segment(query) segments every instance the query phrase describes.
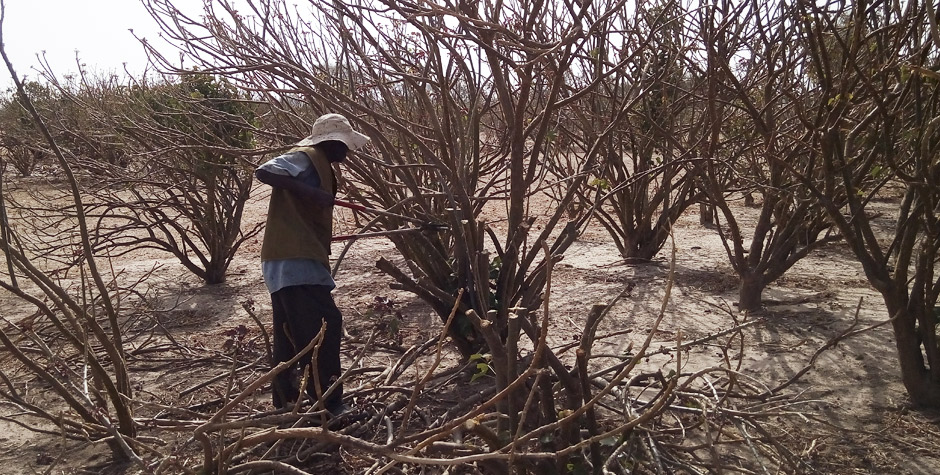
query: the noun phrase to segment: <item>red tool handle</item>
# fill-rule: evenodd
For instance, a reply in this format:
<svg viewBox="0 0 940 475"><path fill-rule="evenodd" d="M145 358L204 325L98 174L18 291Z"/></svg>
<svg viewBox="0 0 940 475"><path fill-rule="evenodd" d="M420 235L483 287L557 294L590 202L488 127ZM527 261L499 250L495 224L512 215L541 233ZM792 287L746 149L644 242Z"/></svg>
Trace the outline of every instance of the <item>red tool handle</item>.
<svg viewBox="0 0 940 475"><path fill-rule="evenodd" d="M355 210L396 218L419 224L428 224L417 218L411 217L389 212L388 211L370 208L358 204L347 202L342 200L334 199L334 204L338 206L349 208Z"/></svg>
<svg viewBox="0 0 940 475"><path fill-rule="evenodd" d="M335 205L356 210L365 212L374 211L361 205L337 199L334 199L333 203Z"/></svg>
<svg viewBox="0 0 940 475"><path fill-rule="evenodd" d="M348 202L342 200L334 199L334 204L338 206L349 208L354 210L386 216L400 219L421 225L424 228L441 230L447 228L447 226L443 224L427 222L418 218L406 216L382 210L370 208L361 205Z"/></svg>
<svg viewBox="0 0 940 475"><path fill-rule="evenodd" d="M402 229L368 232L364 232L353 234L334 235L331 239L331 242L345 241L363 238L380 237L407 233L425 231L421 228L402 228Z"/></svg>

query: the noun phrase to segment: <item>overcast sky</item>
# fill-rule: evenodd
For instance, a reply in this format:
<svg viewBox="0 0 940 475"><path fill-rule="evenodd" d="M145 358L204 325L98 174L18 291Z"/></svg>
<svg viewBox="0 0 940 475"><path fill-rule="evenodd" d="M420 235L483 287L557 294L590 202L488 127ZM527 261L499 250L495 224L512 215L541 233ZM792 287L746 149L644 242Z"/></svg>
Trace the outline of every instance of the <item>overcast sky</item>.
<svg viewBox="0 0 940 475"><path fill-rule="evenodd" d="M146 60L141 45L128 30L132 28L138 36L147 37L153 45L159 43L158 27L138 0L3 0L5 7L5 17L3 25L3 38L6 50L19 76L38 77L33 69L38 67L36 56L44 52L57 77L76 70L75 56L77 52L90 71L104 72L123 72L122 63L127 62L131 72L142 72ZM0 84L4 89L13 84L4 66L0 72ZM201 4L201 0L176 0L175 5L192 7Z"/></svg>

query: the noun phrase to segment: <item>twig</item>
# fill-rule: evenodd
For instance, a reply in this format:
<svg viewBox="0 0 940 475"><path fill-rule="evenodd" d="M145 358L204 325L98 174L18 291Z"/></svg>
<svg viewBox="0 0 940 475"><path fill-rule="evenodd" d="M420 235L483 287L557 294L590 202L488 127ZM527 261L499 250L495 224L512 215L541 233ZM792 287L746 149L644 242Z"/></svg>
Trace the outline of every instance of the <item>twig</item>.
<svg viewBox="0 0 940 475"><path fill-rule="evenodd" d="M273 361L272 348L269 336L265 326L253 310L249 301L242 302L242 307L255 322L260 330L265 343L266 353L269 361Z"/></svg>
<svg viewBox="0 0 940 475"><path fill-rule="evenodd" d="M651 433L647 432L647 446L649 450L653 457L655 464L657 474L662 474L664 470L662 458L658 449L657 449L655 440L653 438Z"/></svg>
<svg viewBox="0 0 940 475"><path fill-rule="evenodd" d="M107 424L107 431L111 434L112 438L117 444L128 459L132 461L147 473L151 473L147 465L128 444L127 440L125 440L125 436L116 428L111 424Z"/></svg>
<svg viewBox="0 0 940 475"><path fill-rule="evenodd" d="M244 463L230 468L226 473L240 473L249 471L264 470L268 470L275 473L291 475L313 475L294 466L282 462L269 460L259 460Z"/></svg>
<svg viewBox="0 0 940 475"><path fill-rule="evenodd" d="M347 369L327 391L330 392L344 382L355 370L364 356L369 350L379 331L373 331L363 347L359 352L356 358ZM300 405L297 403L291 413L294 423L291 427L296 427L307 419L307 415L302 415L297 420L297 415ZM278 441L267 450L262 458L266 458L280 446L281 441ZM325 415L323 412L319 412L321 425L323 424ZM303 393L303 388L301 388L301 393Z"/></svg>
<svg viewBox="0 0 940 475"><path fill-rule="evenodd" d="M64 449L66 446L66 439L67 441L66 431L64 425L60 421L59 425L60 429L60 433L62 437L61 441L61 445L63 449L59 453L55 459L44 473L44 475L50 475L54 469L63 459L66 453ZM60 418L65 418L63 414Z"/></svg>
<svg viewBox="0 0 940 475"><path fill-rule="evenodd" d="M719 331L701 338L681 344L671 348L663 348L649 353L650 355L657 354L666 354L687 349L719 338L726 335L738 332L746 328L765 322L765 318L760 318L731 327L724 330Z"/></svg>
<svg viewBox="0 0 940 475"><path fill-rule="evenodd" d="M236 344L235 346L230 372L228 376L228 383L225 388L225 393L222 399L227 400L231 397L231 393L234 387L235 376L237 372L238 348ZM220 457L217 463L217 473L225 473L228 460ZM218 439L220 444L220 450L222 447L221 445L225 435L224 429L219 431ZM224 416L222 420L224 423Z"/></svg>
<svg viewBox="0 0 940 475"><path fill-rule="evenodd" d="M464 290L462 287L458 292L453 309L449 315L439 337L435 354L435 360L422 379L416 383L408 405L405 409L402 419L399 436L403 436L412 412L417 401L418 395L439 365L442 359L443 344L449 331L449 329L459 308L459 303L464 295Z"/></svg>
<svg viewBox="0 0 940 475"><path fill-rule="evenodd" d="M211 448L211 442L206 433L212 429L214 425L219 423L231 409L248 397L256 390L268 382L275 376L295 363L306 353L310 351L316 343L316 340L311 340L304 349L294 356L291 360L279 363L277 366L251 383L238 395L226 404L207 421L195 429L193 437L202 444L204 453L204 468L212 467L212 462L213 458Z"/></svg>
<svg viewBox="0 0 940 475"><path fill-rule="evenodd" d="M261 357L253 362L223 373L183 390L179 392L179 397L184 397L196 391L228 377L233 374L256 366L261 361Z"/></svg>
<svg viewBox="0 0 940 475"><path fill-rule="evenodd" d="M740 420L734 420L734 424L738 429L739 432L745 440L747 445L750 449L761 468L766 475L769 475L769 472L763 461L760 456L757 449L754 445L753 441L746 429Z"/></svg>
<svg viewBox="0 0 940 475"><path fill-rule="evenodd" d="M582 347L577 350L576 355L576 362L581 384L581 394L584 404L588 404L591 399L591 385L588 377L587 358L587 354ZM587 408L586 414L587 419L586 423L590 436L596 436L599 432L595 408L592 405ZM601 467L603 459L600 452L601 448L599 443L594 443L590 445L590 457L592 466L597 467Z"/></svg>
<svg viewBox="0 0 940 475"><path fill-rule="evenodd" d="M664 319L671 295L671 291L675 278L676 254L676 247L673 245L670 269L659 314L653 324L647 337L635 356L631 359L630 363L615 376L606 387L599 392L588 402L567 416L551 424L547 424L528 433L521 439L511 442L516 444L537 438L547 432L554 430L579 418L600 399L610 393L632 370L641 360L652 342L656 330ZM652 409L634 420L646 419L651 416ZM660 407L665 401L659 401L656 407ZM669 383L670 387L674 387L674 380ZM628 423L624 430L632 426Z"/></svg>
<svg viewBox="0 0 940 475"><path fill-rule="evenodd" d="M490 453L444 459L413 456L408 454L397 453L388 446L376 444L354 437L345 435L319 427L307 428L271 429L246 436L242 445L253 446L268 442L285 439L312 439L340 445L387 457L397 462L425 465L456 466L490 460L508 460L510 454L504 453ZM536 460L553 459L557 454L550 452L517 453L516 457L527 460ZM236 446L230 446L225 449L226 453L234 450Z"/></svg>

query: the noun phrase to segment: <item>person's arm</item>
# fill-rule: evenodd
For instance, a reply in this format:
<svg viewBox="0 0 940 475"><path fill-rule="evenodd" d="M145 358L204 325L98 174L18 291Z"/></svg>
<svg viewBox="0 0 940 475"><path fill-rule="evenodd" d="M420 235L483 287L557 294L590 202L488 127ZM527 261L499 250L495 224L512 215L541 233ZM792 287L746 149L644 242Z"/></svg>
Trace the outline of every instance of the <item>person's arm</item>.
<svg viewBox="0 0 940 475"><path fill-rule="evenodd" d="M264 169L260 168L256 170L255 175L259 181L270 186L287 190L297 195L304 201L314 206L321 207L328 207L333 205L334 197L330 194L319 188L310 186L292 176L273 173Z"/></svg>

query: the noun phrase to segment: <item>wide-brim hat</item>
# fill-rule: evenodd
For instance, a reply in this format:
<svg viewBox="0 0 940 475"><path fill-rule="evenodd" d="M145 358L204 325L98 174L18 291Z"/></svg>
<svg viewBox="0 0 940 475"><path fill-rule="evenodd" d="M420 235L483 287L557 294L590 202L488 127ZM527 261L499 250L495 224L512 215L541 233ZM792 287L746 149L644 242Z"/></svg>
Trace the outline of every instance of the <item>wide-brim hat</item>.
<svg viewBox="0 0 940 475"><path fill-rule="evenodd" d="M340 114L330 113L319 117L313 124L311 134L296 144L298 146L311 146L326 141L336 140L345 143L350 150L355 150L365 145L371 138L354 130L347 119Z"/></svg>

